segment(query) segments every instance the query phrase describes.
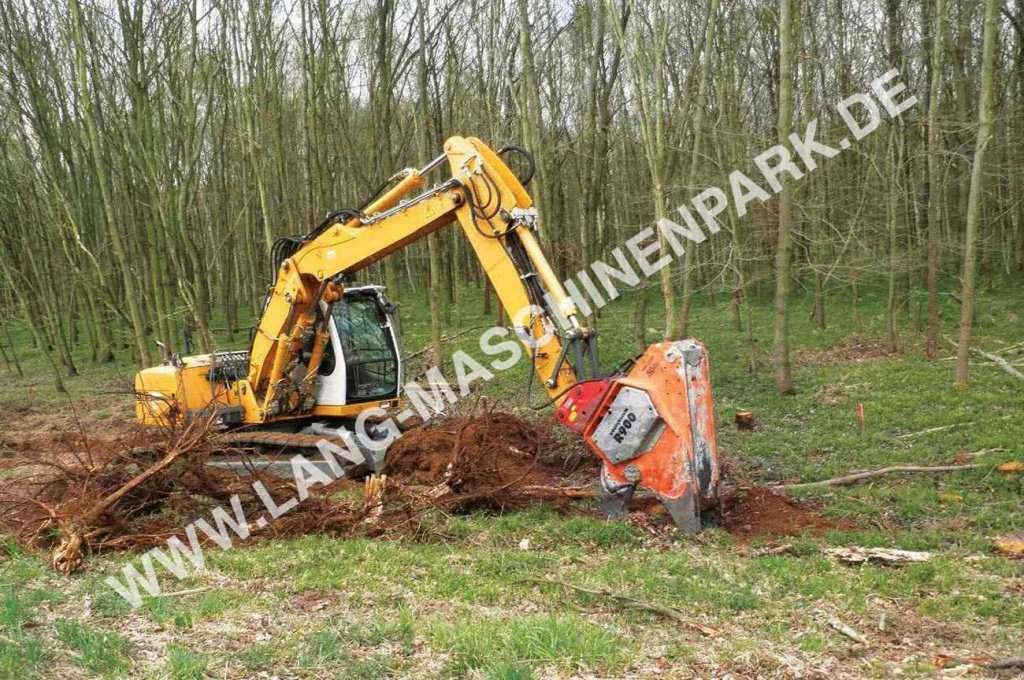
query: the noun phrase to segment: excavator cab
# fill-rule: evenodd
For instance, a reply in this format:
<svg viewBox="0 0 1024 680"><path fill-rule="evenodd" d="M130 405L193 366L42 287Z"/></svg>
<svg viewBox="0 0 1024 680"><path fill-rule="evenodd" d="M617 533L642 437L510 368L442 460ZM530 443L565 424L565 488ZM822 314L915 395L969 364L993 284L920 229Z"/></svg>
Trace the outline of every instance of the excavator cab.
<svg viewBox="0 0 1024 680"><path fill-rule="evenodd" d="M395 315L398 306L389 301L382 286L371 285L346 288L341 299L333 304L329 323L330 337L320 364L316 395L317 405L324 407L397 399L400 392L402 369L399 340L396 330Z"/></svg>

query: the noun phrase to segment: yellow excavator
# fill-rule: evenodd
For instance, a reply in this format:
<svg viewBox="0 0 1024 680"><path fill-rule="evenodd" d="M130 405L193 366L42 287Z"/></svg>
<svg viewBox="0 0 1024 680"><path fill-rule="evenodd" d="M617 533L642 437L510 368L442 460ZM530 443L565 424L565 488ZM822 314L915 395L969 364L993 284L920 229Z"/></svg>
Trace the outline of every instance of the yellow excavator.
<svg viewBox="0 0 1024 680"><path fill-rule="evenodd" d="M694 532L717 517L719 471L707 353L699 341L681 340L655 344L608 375L600 374L594 330L584 326L576 305L546 259L537 239L537 215L524 184L503 160L511 153L526 158L524 175L533 173L532 158L517 146L495 151L476 138L450 137L440 155L421 169L406 168L361 209L334 211L309 234L277 240L271 254L276 273L248 351L229 351L185 357L175 354L165 364L141 370L135 378L137 420L148 425L166 425L213 412L232 443L288 448L314 448L326 439L356 452L348 461L363 470L376 468L382 443L390 438L378 426L387 414L397 412L390 424L410 419L414 409L398 410L403 402L402 361L393 305L380 286L352 285L355 273L449 224L458 223L486 273L555 408L556 419L580 435L603 463L601 476L602 510L610 516L621 515L638 485L656 495L680 529ZM418 389L418 401L444 406L444 395L432 384L430 390ZM449 177L427 189L427 176L446 164Z"/></svg>

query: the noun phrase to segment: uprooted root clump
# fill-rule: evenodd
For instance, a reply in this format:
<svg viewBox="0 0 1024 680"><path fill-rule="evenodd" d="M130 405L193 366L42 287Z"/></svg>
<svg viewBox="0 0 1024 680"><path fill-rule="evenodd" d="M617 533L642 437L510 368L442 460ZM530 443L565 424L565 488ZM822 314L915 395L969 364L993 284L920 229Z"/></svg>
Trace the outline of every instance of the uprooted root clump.
<svg viewBox="0 0 1024 680"><path fill-rule="evenodd" d="M161 544L174 535L184 539L184 526L217 506L224 505L230 514L231 499L236 496L246 511L256 513L262 504L252 482L261 481L266 494L281 504L294 494L294 486L286 480L264 475L249 478L205 465L216 450L212 419L197 419L182 428L155 434L136 432L108 440L93 438L80 440L81 447L45 456L35 454L25 460L5 461L4 483L0 485L0 528L29 550L49 551L54 568L67 574L78 568L87 554L118 549L141 550ZM312 524L325 520L321 499L312 499L297 518L268 527L268 533L288 532L297 520Z"/></svg>
<svg viewBox="0 0 1024 680"><path fill-rule="evenodd" d="M257 488L281 507L298 494L295 482L255 471L248 475L206 465L211 458L227 453L245 456L244 451L219 448L212 419L195 419L184 427L157 434L134 432L108 440L84 437L72 451L5 459L0 494L0 528L28 550L48 552L56 570L70 574L88 555L118 549L143 550L160 545L175 536L187 542L184 530L194 519L207 518L217 506L233 516L232 499L237 497L254 536L282 537L311 534L390 536L419 535L431 531L428 516L481 509L499 511L525 507L532 498L541 498L559 475L539 456L553 441L543 430L505 412L487 409L407 432L388 452L387 481L373 477L365 486L348 478L310 487L310 496L264 528L253 520L266 514L267 505Z"/></svg>

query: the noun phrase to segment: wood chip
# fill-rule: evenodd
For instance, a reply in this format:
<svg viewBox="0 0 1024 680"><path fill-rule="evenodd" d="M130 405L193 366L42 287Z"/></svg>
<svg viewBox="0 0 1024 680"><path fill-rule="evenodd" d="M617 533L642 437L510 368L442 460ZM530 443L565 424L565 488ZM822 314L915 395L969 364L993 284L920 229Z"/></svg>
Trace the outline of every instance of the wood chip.
<svg viewBox="0 0 1024 680"><path fill-rule="evenodd" d="M933 555L932 553L883 548L867 548L854 546L845 548L824 548L823 552L827 555L847 564L858 564L873 563L891 566L901 566L908 563L928 561Z"/></svg>
<svg viewBox="0 0 1024 680"><path fill-rule="evenodd" d="M996 538L994 542L995 548L1002 553L1014 557L1024 557L1024 534L1020 534L1013 536Z"/></svg>
<svg viewBox="0 0 1024 680"><path fill-rule="evenodd" d="M867 639L858 632L835 618L832 618L827 621L827 625L841 634L860 644L867 644Z"/></svg>

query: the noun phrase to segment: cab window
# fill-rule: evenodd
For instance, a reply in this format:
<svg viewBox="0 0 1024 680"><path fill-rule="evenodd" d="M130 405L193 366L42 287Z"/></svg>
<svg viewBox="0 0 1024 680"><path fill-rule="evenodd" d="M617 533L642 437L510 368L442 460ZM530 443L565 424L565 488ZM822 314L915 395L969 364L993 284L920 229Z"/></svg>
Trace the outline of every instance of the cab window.
<svg viewBox="0 0 1024 680"><path fill-rule="evenodd" d="M394 397L397 393L398 367L397 352L388 329L387 317L378 302L376 296L354 296L346 297L334 304L332 313L343 353L346 370L346 401L353 402Z"/></svg>

